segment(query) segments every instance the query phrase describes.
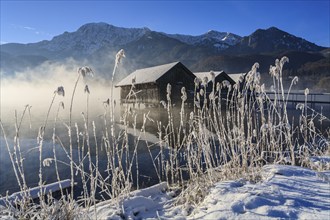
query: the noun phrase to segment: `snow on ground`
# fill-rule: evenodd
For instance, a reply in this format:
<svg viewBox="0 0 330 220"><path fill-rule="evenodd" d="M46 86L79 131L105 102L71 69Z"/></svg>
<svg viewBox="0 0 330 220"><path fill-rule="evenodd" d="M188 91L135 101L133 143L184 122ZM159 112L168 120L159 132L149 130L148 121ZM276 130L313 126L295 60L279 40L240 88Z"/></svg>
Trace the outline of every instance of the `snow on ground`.
<svg viewBox="0 0 330 220"><path fill-rule="evenodd" d="M257 184L247 183L243 181L230 181L217 183L210 191L210 193L190 217L196 219L265 219L269 218L292 219L330 219L330 190L329 173L322 173L299 167L279 165L268 165L263 167L262 176L263 180Z"/></svg>
<svg viewBox="0 0 330 220"><path fill-rule="evenodd" d="M167 190L167 184L163 183L144 189L135 191L130 194L130 197L120 202L120 209L116 208L105 202L97 205L97 219L195 219L321 219L330 220L330 171L319 172L309 169L295 166L275 165L268 165L263 167L261 174L261 181L257 183L252 183L242 180L217 182L209 191L203 202L193 210L191 214L187 216L187 211L181 206L174 205L174 201L175 193ZM322 161L330 161L323 158Z"/></svg>

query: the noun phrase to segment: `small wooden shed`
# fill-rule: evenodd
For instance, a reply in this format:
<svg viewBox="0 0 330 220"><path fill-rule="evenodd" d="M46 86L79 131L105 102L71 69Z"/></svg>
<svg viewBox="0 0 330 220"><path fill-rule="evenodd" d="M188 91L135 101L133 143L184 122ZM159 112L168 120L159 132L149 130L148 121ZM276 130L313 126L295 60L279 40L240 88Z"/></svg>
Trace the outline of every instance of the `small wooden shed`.
<svg viewBox="0 0 330 220"><path fill-rule="evenodd" d="M240 77L243 77L243 74L228 74L223 71L212 71L214 73L215 81L215 87L218 82L221 83L226 80L230 83L231 86L238 83L240 79ZM206 80L207 82L207 92L213 91L212 90L213 84L212 79L211 70L210 72L195 72L194 75L199 78L201 82L202 82Z"/></svg>
<svg viewBox="0 0 330 220"><path fill-rule="evenodd" d="M185 87L189 100L189 98L193 97L193 92L195 75L187 68L180 62L175 62L171 63L137 70L132 73L120 81L116 86L121 88L120 95L121 103L140 103L148 105L158 105L162 100L167 101L166 97L167 93L166 89L168 84L172 85L171 86L171 99L173 103L180 102L181 100L181 91L182 87ZM131 90L134 85L135 96L129 95Z"/></svg>

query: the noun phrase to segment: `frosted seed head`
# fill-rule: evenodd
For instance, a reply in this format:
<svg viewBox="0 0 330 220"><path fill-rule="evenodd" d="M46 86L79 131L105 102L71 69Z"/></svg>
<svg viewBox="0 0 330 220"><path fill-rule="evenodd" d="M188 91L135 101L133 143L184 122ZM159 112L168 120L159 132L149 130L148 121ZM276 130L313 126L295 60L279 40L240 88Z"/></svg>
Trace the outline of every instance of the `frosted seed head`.
<svg viewBox="0 0 330 220"><path fill-rule="evenodd" d="M39 129L37 139L38 144L43 140L43 136L45 131L45 127L44 126L40 126Z"/></svg>
<svg viewBox="0 0 330 220"><path fill-rule="evenodd" d="M302 103L298 103L296 106L297 111L299 108L299 110L303 110L304 108L304 104Z"/></svg>
<svg viewBox="0 0 330 220"><path fill-rule="evenodd" d="M259 84L260 82L261 77L260 72L257 72L255 73L254 82Z"/></svg>
<svg viewBox="0 0 330 220"><path fill-rule="evenodd" d="M189 116L190 120L193 120L194 116L194 112L190 112L190 118Z"/></svg>
<svg viewBox="0 0 330 220"><path fill-rule="evenodd" d="M225 88L229 88L230 84L231 85L229 81L228 80L224 80L222 83L223 87Z"/></svg>
<svg viewBox="0 0 330 220"><path fill-rule="evenodd" d="M53 160L51 159L53 158L47 158L43 160L42 163L44 167L49 167Z"/></svg>
<svg viewBox="0 0 330 220"><path fill-rule="evenodd" d="M309 93L309 89L307 87L304 92L304 93L306 97Z"/></svg>
<svg viewBox="0 0 330 220"><path fill-rule="evenodd" d="M94 72L93 71L90 67L86 66L78 68L78 74L81 74L83 77L84 78L87 76L93 77L94 76Z"/></svg>
<svg viewBox="0 0 330 220"><path fill-rule="evenodd" d="M43 166L46 167L46 166L49 167L52 162L52 158L47 158L43 160Z"/></svg>
<svg viewBox="0 0 330 220"><path fill-rule="evenodd" d="M167 107L167 105L165 101L163 100L159 102L161 103L159 104L162 104L165 110Z"/></svg>
<svg viewBox="0 0 330 220"><path fill-rule="evenodd" d="M90 91L88 85L86 83L84 90L84 92L90 94Z"/></svg>
<svg viewBox="0 0 330 220"><path fill-rule="evenodd" d="M171 84L168 83L167 86L167 90L166 88L167 94L171 94Z"/></svg>
<svg viewBox="0 0 330 220"><path fill-rule="evenodd" d="M253 137L256 137L257 135L256 129L253 129Z"/></svg>
<svg viewBox="0 0 330 220"><path fill-rule="evenodd" d="M256 62L252 67L253 72L254 71L258 71L257 70L259 67L259 63Z"/></svg>
<svg viewBox="0 0 330 220"><path fill-rule="evenodd" d="M125 53L123 49L122 49L118 51L116 55L116 57L115 64L118 65L121 61L121 59L125 57Z"/></svg>
<svg viewBox="0 0 330 220"><path fill-rule="evenodd" d="M56 89L54 93L56 93L60 96L63 96L64 98L65 94L64 87L63 86L59 86L57 89L57 91Z"/></svg>
<svg viewBox="0 0 330 220"><path fill-rule="evenodd" d="M216 90L217 92L221 90L221 85L218 81L216 85Z"/></svg>
<svg viewBox="0 0 330 220"><path fill-rule="evenodd" d="M285 56L281 58L280 62L281 68L282 68L284 64L289 62L289 58Z"/></svg>
<svg viewBox="0 0 330 220"><path fill-rule="evenodd" d="M273 71L277 68L275 67L271 65L270 65L269 69L269 73L271 76L275 76L274 72L276 71Z"/></svg>
<svg viewBox="0 0 330 220"><path fill-rule="evenodd" d="M260 93L261 91L261 87L259 85L255 85L255 89L257 93Z"/></svg>
<svg viewBox="0 0 330 220"><path fill-rule="evenodd" d="M211 79L214 84L215 81L215 73L212 71L210 71Z"/></svg>
<svg viewBox="0 0 330 220"><path fill-rule="evenodd" d="M212 91L209 95L209 99L212 100L214 100L215 96L214 98L214 93Z"/></svg>
<svg viewBox="0 0 330 220"><path fill-rule="evenodd" d="M202 88L199 93L200 93L201 96L204 96L204 90Z"/></svg>
<svg viewBox="0 0 330 220"><path fill-rule="evenodd" d="M208 77L205 76L203 79L202 83L204 87L206 87L208 83L209 80Z"/></svg>
<svg viewBox="0 0 330 220"><path fill-rule="evenodd" d="M271 85L270 90L270 91L275 93L276 91L274 85Z"/></svg>
<svg viewBox="0 0 330 220"><path fill-rule="evenodd" d="M103 102L103 104L108 105L110 105L110 99L108 98L107 100Z"/></svg>
<svg viewBox="0 0 330 220"><path fill-rule="evenodd" d="M197 87L198 88L201 81L199 77L197 77L194 79L195 87Z"/></svg>
<svg viewBox="0 0 330 220"><path fill-rule="evenodd" d="M181 95L186 94L186 90L185 87L182 87L181 90L181 94L183 94Z"/></svg>
<svg viewBox="0 0 330 220"><path fill-rule="evenodd" d="M64 109L64 102L61 101L59 105Z"/></svg>
<svg viewBox="0 0 330 220"><path fill-rule="evenodd" d="M265 85L263 83L260 88L261 88L261 92L264 93L265 93Z"/></svg>
<svg viewBox="0 0 330 220"><path fill-rule="evenodd" d="M314 123L311 119L311 122L310 120L308 124L310 127L314 127Z"/></svg>
<svg viewBox="0 0 330 220"><path fill-rule="evenodd" d="M275 66L278 67L279 67L280 62L279 59L276 59L275 62Z"/></svg>
<svg viewBox="0 0 330 220"><path fill-rule="evenodd" d="M197 108L200 109L200 102L199 101L195 101L194 103Z"/></svg>
<svg viewBox="0 0 330 220"><path fill-rule="evenodd" d="M187 99L187 95L185 87L183 87L182 86L181 91L182 96L181 97L182 101L186 101Z"/></svg>
<svg viewBox="0 0 330 220"><path fill-rule="evenodd" d="M295 76L292 81L292 84L295 85L297 84L299 79L298 76Z"/></svg>

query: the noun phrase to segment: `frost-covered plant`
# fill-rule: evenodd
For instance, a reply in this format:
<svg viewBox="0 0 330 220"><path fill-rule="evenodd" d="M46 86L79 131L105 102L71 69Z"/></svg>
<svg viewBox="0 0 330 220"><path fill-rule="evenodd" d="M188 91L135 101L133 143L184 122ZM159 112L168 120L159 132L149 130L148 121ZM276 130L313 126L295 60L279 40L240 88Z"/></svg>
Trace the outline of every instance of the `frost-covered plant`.
<svg viewBox="0 0 330 220"><path fill-rule="evenodd" d="M307 98L309 91L305 89L305 102L296 105L299 112L298 125L289 120L287 109L290 91L299 79L294 77L286 95L283 86L283 66L289 60L285 57L275 61L275 65L270 67L270 74L273 80L271 91L272 99L261 82L258 63L254 64L249 72L239 80L238 84L232 85L226 80L221 83L215 83L215 75L211 70L210 77L213 87L209 87L209 78L195 79L194 85L193 109L188 108L189 101L187 88L181 88L181 105L176 109L172 99L174 95L170 83L166 87L166 100L161 101L167 115L164 121L156 121L150 116L152 111L139 113L134 107L138 95L136 79L132 80L131 87L126 99L133 100L133 104L126 104L119 119L120 129L114 113L113 78L125 53L121 49L116 55L112 78L110 98L100 104L104 106L103 124L98 124L89 117L89 105L90 87L86 83L84 90L86 97L86 110L82 114L83 129L79 127L79 122L72 122L72 110L77 85L81 77L85 78L94 72L88 67L79 68L70 103L68 131L69 147L65 146L58 135L57 122L60 109L64 109L63 101L59 103L53 128L53 157L47 158L40 157L40 186L42 186L42 166L54 165L57 181L61 181L58 165L63 164L70 168L71 191L67 197L65 190L61 188L61 199L57 201L47 194L47 199L40 197L42 202L38 204L33 203L31 197L26 193L25 200L21 200L19 206L8 202L6 212L22 218L45 218L69 216L69 218L88 218L87 213L93 212L97 218L96 204L100 200L109 199L120 208L120 201L128 196L134 185L139 189L141 182L141 160L139 147L141 143L146 144L150 159L150 169L154 169L158 182L166 181L170 187L178 189L177 203L184 204L189 210L203 200L210 186L216 181L237 178L244 178L258 182L258 172L266 163L273 163L310 166L307 160L312 156L321 154L329 149L329 129L324 133L316 128L315 121L330 120L309 108ZM22 157L19 153L20 149L19 134L21 121L16 120L16 135L13 149L15 153L11 151L8 142L7 147L18 184L22 191L29 189L26 183ZM146 133L149 122L157 126L158 143L151 144L141 139ZM56 95L64 95L64 87L58 87L54 94L44 125L40 130L39 135L41 154L49 113ZM81 195L74 195L74 181L79 181L83 187ZM56 156L58 145L62 148L69 162ZM133 127L133 138L129 141L129 127ZM78 159L74 159L73 151L74 146L78 152ZM106 163L106 171L100 168L100 163ZM0 120L1 129L6 140L5 130ZM29 109L28 105L23 112L22 118ZM138 127L138 118L142 118L142 124ZM73 129L76 135L76 141L73 140ZM101 154L105 155L101 161Z"/></svg>

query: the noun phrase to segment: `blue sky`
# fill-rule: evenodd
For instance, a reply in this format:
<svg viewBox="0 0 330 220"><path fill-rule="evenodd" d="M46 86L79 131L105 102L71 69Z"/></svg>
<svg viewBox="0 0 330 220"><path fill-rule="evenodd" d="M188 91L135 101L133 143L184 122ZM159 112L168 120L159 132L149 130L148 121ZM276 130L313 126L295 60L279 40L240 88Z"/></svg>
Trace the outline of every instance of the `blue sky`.
<svg viewBox="0 0 330 220"><path fill-rule="evenodd" d="M66 31L73 32L84 24L92 22L104 22L121 27L147 27L152 30L173 33L199 35L211 30L230 32L243 36L249 35L258 28L264 29L273 26L322 46L330 46L330 0L281 0L256 0L224 1L101 1L67 1L63 0L53 1L29 1L1 0L1 43L15 42L22 43L29 43L47 40Z"/></svg>

